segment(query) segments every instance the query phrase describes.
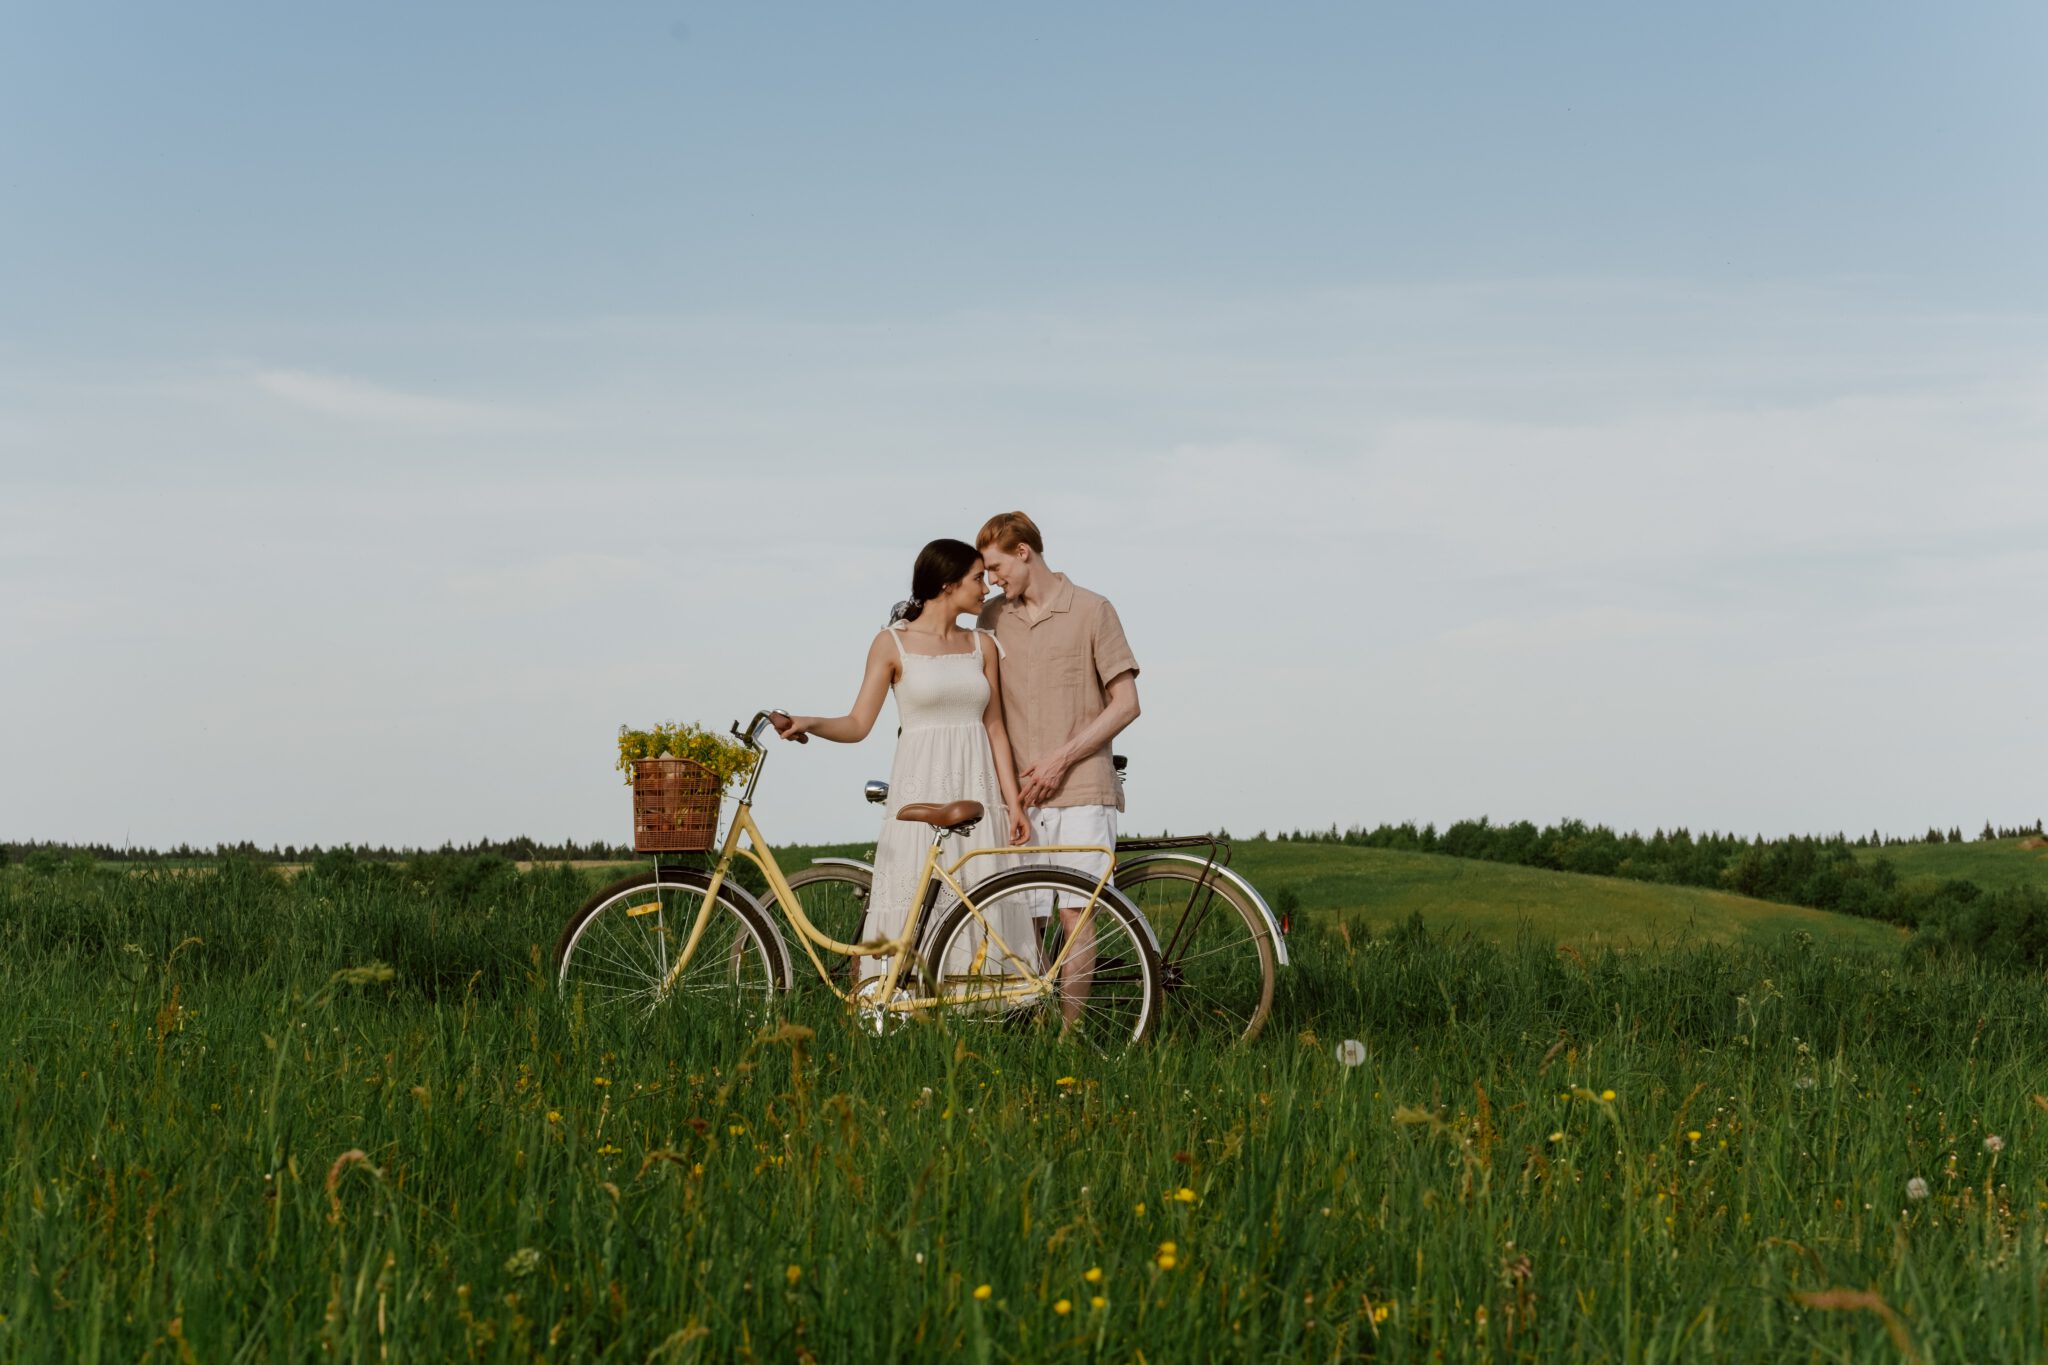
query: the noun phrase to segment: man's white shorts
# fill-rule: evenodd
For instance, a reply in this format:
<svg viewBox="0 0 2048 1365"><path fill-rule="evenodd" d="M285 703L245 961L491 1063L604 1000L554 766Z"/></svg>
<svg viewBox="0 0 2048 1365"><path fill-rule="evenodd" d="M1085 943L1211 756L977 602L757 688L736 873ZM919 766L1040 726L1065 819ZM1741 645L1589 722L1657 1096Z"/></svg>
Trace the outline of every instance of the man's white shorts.
<svg viewBox="0 0 2048 1365"><path fill-rule="evenodd" d="M1033 827L1033 842L1040 845L1097 846L1113 849L1115 845L1118 811L1108 805L1079 805L1075 806L1029 808L1026 813ZM1102 854L1043 854L1043 860L1076 871L1093 883L1103 877L1108 865L1108 859ZM1041 893L1035 899L1033 914L1041 919L1050 915L1052 902L1049 895ZM1079 910L1086 902L1076 895L1069 907ZM1060 902L1064 907L1070 905L1067 896L1061 892Z"/></svg>

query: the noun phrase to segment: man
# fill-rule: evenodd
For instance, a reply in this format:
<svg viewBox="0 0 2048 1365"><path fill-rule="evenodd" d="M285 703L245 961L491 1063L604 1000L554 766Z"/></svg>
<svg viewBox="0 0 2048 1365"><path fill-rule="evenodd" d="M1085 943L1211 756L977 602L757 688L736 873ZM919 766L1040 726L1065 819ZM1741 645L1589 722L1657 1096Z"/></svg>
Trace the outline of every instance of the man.
<svg viewBox="0 0 2048 1365"><path fill-rule="evenodd" d="M976 540L991 582L1002 591L982 609L979 626L994 633L1004 650L1001 684L1005 721L1017 767L1021 801L1039 844L1113 847L1123 800L1112 762L1111 741L1139 716L1138 667L1113 606L1104 597L1078 586L1046 565L1041 532L1027 514L1009 511L988 519ZM1075 940L1061 974L1066 1015L1074 1018L1094 968L1093 932ZM1068 855L1056 859L1094 880L1105 874L1102 855ZM1068 935L1073 935L1082 904L1056 906Z"/></svg>

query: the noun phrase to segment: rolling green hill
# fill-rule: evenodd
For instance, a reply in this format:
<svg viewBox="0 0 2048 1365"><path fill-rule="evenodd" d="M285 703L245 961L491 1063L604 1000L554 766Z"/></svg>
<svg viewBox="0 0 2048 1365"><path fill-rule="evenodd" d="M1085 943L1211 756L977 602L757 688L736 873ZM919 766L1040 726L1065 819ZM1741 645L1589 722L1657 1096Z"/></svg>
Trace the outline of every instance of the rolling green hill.
<svg viewBox="0 0 2048 1365"><path fill-rule="evenodd" d="M1246 841L1237 844L1234 865L1273 902L1286 887L1300 897L1303 912L1311 919L1351 923L1382 931L1418 913L1432 930L1462 930L1505 942L1524 932L1578 947L1643 947L1681 942L1774 942L1802 930L1839 946L1891 948L1902 942L1902 930L1882 923L1706 890L1555 872L1439 856L1330 845Z"/></svg>
<svg viewBox="0 0 2048 1365"><path fill-rule="evenodd" d="M1955 878L1971 881L1987 890L2020 885L2033 885L2048 889L2048 845L2037 838L2019 838L1955 844L1915 843L1857 851L1864 860L1889 859L1903 879L1939 881Z"/></svg>

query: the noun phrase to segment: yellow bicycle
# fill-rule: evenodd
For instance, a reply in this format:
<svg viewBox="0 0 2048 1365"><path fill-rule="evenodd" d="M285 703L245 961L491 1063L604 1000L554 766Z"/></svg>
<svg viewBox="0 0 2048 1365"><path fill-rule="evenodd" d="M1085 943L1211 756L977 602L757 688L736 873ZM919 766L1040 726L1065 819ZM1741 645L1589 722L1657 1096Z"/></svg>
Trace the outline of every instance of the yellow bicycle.
<svg viewBox="0 0 2048 1365"><path fill-rule="evenodd" d="M817 928L750 814L767 755L763 742L773 712L763 711L733 733L760 754L710 870L662 864L599 891L573 916L557 943L554 962L558 985L590 1005L652 1010L675 996L763 1006L794 986L793 958L770 907L779 907L823 984L880 1029L911 1014L945 1008L977 1023L1043 1027L1100 1044L1144 1039L1159 1017L1161 993L1159 944L1144 916L1113 884L1114 849L1075 846L1024 846L974 850L942 866L945 838L972 830L985 813L979 802L905 806L896 818L931 825L933 836L901 934L862 942L843 942ZM1031 860L1048 854L1108 854L1108 868L1100 879ZM830 971L821 953L840 958L882 959L879 977ZM758 869L767 885L765 904L730 877L738 858ZM965 885L961 873L978 858L1017 864ZM929 934L923 928L927 911L938 916Z"/></svg>

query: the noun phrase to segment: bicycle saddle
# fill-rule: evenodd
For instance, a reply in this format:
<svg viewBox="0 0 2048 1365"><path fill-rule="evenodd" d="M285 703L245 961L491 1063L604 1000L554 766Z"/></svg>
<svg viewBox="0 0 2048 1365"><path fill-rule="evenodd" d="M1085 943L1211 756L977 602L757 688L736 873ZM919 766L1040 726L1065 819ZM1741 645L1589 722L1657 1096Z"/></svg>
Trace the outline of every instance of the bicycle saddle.
<svg viewBox="0 0 2048 1365"><path fill-rule="evenodd" d="M984 816L983 803L970 800L961 800L946 804L922 803L907 804L900 809L896 817L900 821L919 822L946 829L954 833L963 833Z"/></svg>

